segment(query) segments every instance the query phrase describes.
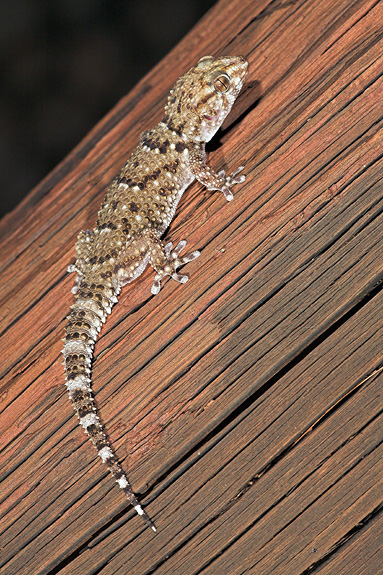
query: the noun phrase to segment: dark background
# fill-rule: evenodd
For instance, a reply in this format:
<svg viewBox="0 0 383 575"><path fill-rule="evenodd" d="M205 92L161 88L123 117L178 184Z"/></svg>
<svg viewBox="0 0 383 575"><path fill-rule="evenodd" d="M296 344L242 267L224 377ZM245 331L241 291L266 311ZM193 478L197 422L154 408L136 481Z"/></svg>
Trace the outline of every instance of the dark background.
<svg viewBox="0 0 383 575"><path fill-rule="evenodd" d="M215 2L209 0L0 0L0 217L12 209L80 140L119 99L178 42Z"/></svg>

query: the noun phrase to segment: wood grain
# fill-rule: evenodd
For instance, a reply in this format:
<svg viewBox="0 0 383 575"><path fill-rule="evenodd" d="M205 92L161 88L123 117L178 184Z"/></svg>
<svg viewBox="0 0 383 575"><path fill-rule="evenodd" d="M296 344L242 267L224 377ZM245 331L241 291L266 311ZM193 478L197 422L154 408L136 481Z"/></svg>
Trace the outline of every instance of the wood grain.
<svg viewBox="0 0 383 575"><path fill-rule="evenodd" d="M373 574L381 560L382 487L383 275L381 260L383 249L382 139L383 135L383 3L374 1L276 1L221 0L150 74L107 115L63 162L10 214L0 222L0 351L0 573L22 575L223 574ZM65 391L61 353L64 322L71 303L72 278L64 272L74 256L74 242L80 229L91 227L106 188L136 144L140 132L158 123L166 95L175 80L204 54L245 54L250 64L248 81L222 131L209 148L209 164L216 169L246 166L247 182L235 189L235 200L228 204L220 194L208 192L196 183L186 192L166 237L175 242L186 237L190 250L202 249L201 257L186 267L191 279L184 287L169 281L157 297L150 296L151 269L123 291L97 342L93 375L96 400L109 435L137 493L160 531L156 537L143 525L109 477L77 423Z"/></svg>

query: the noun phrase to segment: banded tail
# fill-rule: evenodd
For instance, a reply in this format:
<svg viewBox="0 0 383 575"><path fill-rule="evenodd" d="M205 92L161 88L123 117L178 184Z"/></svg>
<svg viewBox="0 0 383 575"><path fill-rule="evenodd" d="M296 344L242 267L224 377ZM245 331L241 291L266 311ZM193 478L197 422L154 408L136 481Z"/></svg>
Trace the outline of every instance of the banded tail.
<svg viewBox="0 0 383 575"><path fill-rule="evenodd" d="M124 492L129 502L149 526L156 532L156 528L139 503L124 472L117 460L112 450L101 425L94 402L91 385L91 367L95 342L102 325L117 299L118 292L111 287L103 285L96 281L85 282L81 276L72 292L76 294L76 302L71 307L63 351L67 389L74 408L79 418L80 423L91 440L102 460L106 465L120 487ZM73 268L67 271L75 271Z"/></svg>

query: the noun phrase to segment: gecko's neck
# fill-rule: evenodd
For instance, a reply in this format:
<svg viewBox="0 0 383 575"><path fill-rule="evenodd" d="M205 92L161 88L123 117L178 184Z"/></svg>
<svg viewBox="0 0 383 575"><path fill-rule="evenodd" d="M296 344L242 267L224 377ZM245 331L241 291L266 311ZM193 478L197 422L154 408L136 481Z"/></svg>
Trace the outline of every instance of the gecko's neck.
<svg viewBox="0 0 383 575"><path fill-rule="evenodd" d="M190 137L190 134L188 130L185 130L185 123L180 123L176 126L173 121L163 118L156 127L161 130L168 131L171 135L175 135L179 137L182 141L195 146L200 147L205 147L206 141L199 138Z"/></svg>

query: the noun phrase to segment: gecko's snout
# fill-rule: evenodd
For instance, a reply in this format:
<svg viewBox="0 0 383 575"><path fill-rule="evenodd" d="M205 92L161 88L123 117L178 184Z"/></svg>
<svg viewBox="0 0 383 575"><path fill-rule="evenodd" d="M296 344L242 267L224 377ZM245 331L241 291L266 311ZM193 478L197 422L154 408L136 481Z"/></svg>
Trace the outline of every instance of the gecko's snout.
<svg viewBox="0 0 383 575"><path fill-rule="evenodd" d="M245 77L247 73L248 69L248 61L244 56L240 55L241 56L229 56L223 57L217 61L217 67L223 72L229 75L229 77L233 79L236 86L240 85L240 87L243 85Z"/></svg>
<svg viewBox="0 0 383 575"><path fill-rule="evenodd" d="M238 76L242 79L246 76L248 68L248 63L247 59L243 56L235 56L237 57L233 57L233 60L232 67L235 71Z"/></svg>

